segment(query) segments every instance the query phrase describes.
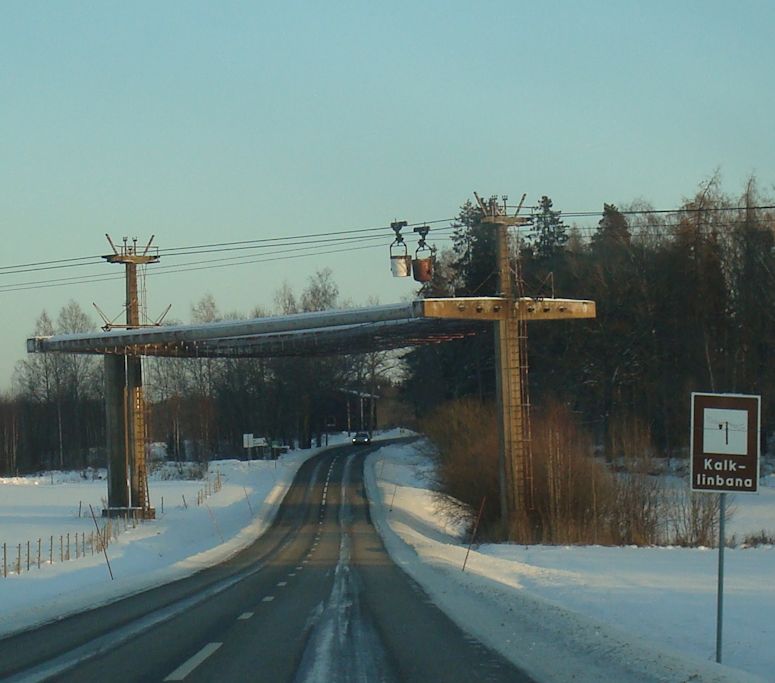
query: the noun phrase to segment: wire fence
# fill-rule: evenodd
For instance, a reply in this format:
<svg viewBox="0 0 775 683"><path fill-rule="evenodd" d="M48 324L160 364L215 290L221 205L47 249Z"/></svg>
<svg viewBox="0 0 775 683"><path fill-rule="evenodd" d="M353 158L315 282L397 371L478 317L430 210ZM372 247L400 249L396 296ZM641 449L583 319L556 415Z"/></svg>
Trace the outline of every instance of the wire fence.
<svg viewBox="0 0 775 683"><path fill-rule="evenodd" d="M204 486L197 492L197 506L201 505L211 496L222 489L222 479L220 470L217 470L215 477L211 480L210 478L206 479Z"/></svg>
<svg viewBox="0 0 775 683"><path fill-rule="evenodd" d="M137 519L126 517L124 518L108 518L97 530L89 532L70 532L56 536L40 537L35 540L11 545L4 542L2 546L2 574L4 578L34 569L40 569L44 566L86 558L101 552L117 539L122 530L126 530L131 525L136 527Z"/></svg>
<svg viewBox="0 0 775 683"><path fill-rule="evenodd" d="M2 578L21 575L25 571L86 558L103 552L114 542L118 540L120 534L145 522L142 518L127 514L123 516L107 518L92 532L72 532L29 540L22 543L10 544L2 543ZM205 505L207 499L222 489L222 474L218 470L213 478L208 478L196 493L196 506ZM83 505L81 500L78 507L78 517L82 516ZM189 507L184 495L182 495L183 508ZM162 497L161 502L161 513L164 514L164 501Z"/></svg>

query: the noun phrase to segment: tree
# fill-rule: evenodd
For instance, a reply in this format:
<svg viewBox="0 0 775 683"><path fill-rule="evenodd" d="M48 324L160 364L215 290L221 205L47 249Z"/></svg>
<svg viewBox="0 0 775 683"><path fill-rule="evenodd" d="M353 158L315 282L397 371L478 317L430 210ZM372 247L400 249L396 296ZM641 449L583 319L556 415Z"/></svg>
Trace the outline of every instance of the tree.
<svg viewBox="0 0 775 683"><path fill-rule="evenodd" d="M533 217L533 225L530 235L532 242L534 255L537 259L550 261L563 251L569 237L567 229L561 218L561 212L552 210L553 203L550 198L545 195L540 200L538 210Z"/></svg>
<svg viewBox="0 0 775 683"><path fill-rule="evenodd" d="M104 421L102 417L102 382L101 367L96 357L73 354L48 353L44 354L31 354L16 365L14 376L14 384L17 394L30 402L30 414L36 414L41 423L32 433L25 430L26 446L37 451L39 457L46 457L51 465L57 460L59 468L87 465L89 450L104 447ZM45 310L36 321L34 336L51 336L56 333L60 334L86 332L94 329L94 324L75 301L70 301L58 314L56 328Z"/></svg>
<svg viewBox="0 0 775 683"><path fill-rule="evenodd" d="M729 234L729 255L726 266L729 283L729 319L730 337L735 349L731 375L726 390L763 395L765 412L772 404L769 389L775 379L773 345L775 341L775 240L773 232L775 225L770 214L756 207L768 202L762 201L757 186L756 179L752 177L748 181L743 194L736 203L741 209L734 214L734 221Z"/></svg>
<svg viewBox="0 0 775 683"><path fill-rule="evenodd" d="M71 462L84 467L87 463L87 452L97 434L89 432L101 432L102 428L90 423L89 416L95 417L95 410L89 410L90 404L95 404L97 418L101 416L103 388L102 365L95 356L81 354L61 354L62 377L58 402L64 401L67 409L67 424L71 433L69 440L72 449ZM62 334L72 334L93 331L96 327L94 322L75 301L71 300L61 310L57 318L57 333ZM61 410L59 410L60 422L60 444L62 443L61 434ZM60 457L60 466L64 462Z"/></svg>
<svg viewBox="0 0 775 683"><path fill-rule="evenodd" d="M0 472L15 475L19 473L20 439L21 408L20 402L0 393Z"/></svg>
<svg viewBox="0 0 775 683"><path fill-rule="evenodd" d="M483 400L494 397L494 342L492 329L488 329L479 335L438 345L416 347L404 355L406 374L404 386L412 389L405 392L407 400L411 401L416 416L423 416L448 400L470 396ZM440 260L444 267L438 271L431 282L419 291L427 295L434 294L465 296L495 295L497 288L497 274L495 266L496 241L495 230L482 227L481 210L469 201L462 206L454 226L452 254L442 256Z"/></svg>
<svg viewBox="0 0 775 683"><path fill-rule="evenodd" d="M280 315L289 315L299 312L299 309L294 292L286 280L275 293L274 298L275 308Z"/></svg>
<svg viewBox="0 0 775 683"><path fill-rule="evenodd" d="M338 302L339 292L339 288L333 280L333 275L330 268L324 268L309 278L307 287L302 293L300 300L300 307L303 312L310 312L328 310L336 308Z"/></svg>
<svg viewBox="0 0 775 683"><path fill-rule="evenodd" d="M186 415L192 416L195 411L186 409L186 405L190 403L190 359L160 357L146 359L146 397L151 404L151 426L161 430L157 438L166 442L168 449L168 456L180 461L184 455L184 442L187 435L194 437L199 420L186 419ZM169 319L165 324L172 326L181 324L179 321Z"/></svg>
<svg viewBox="0 0 775 683"><path fill-rule="evenodd" d="M333 391L341 386L345 360L341 357L301 357L297 358L276 358L268 361L267 366L272 378L272 390L270 405L272 416L271 422L284 439L297 438L301 447L309 447L314 436L319 443L325 427L327 405ZM312 312L334 309L339 305L339 290L334 280L330 269L326 268L309 277L307 286L297 299L290 286L285 282L275 294L275 304L280 314L287 315L299 312Z"/></svg>
<svg viewBox="0 0 775 683"><path fill-rule="evenodd" d="M497 273L495 268L496 234L494 230L482 228L482 216L481 209L468 201L461 207L453 235L454 268L458 273L455 281L456 296L479 296L495 294L497 289Z"/></svg>
<svg viewBox="0 0 775 683"><path fill-rule="evenodd" d="M208 357L191 359L188 364L190 375L190 389L193 394L196 418L199 428L198 441L202 450L199 455L207 461L215 448L218 440L217 428L218 424L215 413L215 394L216 372L219 367L219 360ZM198 324L218 322L221 318L217 305L213 296L207 292L191 309L192 323Z"/></svg>
<svg viewBox="0 0 775 683"><path fill-rule="evenodd" d="M592 239L592 247L594 251L601 255L607 252L625 252L631 243L631 235L627 219L613 204L604 204L602 217L598 224L598 228Z"/></svg>

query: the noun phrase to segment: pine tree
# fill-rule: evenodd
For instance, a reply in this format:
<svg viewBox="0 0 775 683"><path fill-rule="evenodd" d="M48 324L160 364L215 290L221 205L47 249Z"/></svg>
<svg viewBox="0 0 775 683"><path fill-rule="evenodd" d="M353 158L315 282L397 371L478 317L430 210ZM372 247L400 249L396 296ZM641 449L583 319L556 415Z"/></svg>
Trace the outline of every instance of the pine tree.
<svg viewBox="0 0 775 683"><path fill-rule="evenodd" d="M540 200L538 210L533 216L534 223L530 235L533 247L533 255L540 260L550 260L557 256L564 248L569 238L567 227L562 220L560 211L554 211L552 200L544 194Z"/></svg>

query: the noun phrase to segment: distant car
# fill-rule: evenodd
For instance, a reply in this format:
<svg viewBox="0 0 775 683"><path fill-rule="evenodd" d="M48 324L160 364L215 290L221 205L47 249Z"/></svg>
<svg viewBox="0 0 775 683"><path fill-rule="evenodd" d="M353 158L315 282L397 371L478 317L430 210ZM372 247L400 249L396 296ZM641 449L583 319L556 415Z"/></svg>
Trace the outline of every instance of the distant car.
<svg viewBox="0 0 775 683"><path fill-rule="evenodd" d="M352 438L352 444L369 444L371 440L369 434L365 432L357 432Z"/></svg>

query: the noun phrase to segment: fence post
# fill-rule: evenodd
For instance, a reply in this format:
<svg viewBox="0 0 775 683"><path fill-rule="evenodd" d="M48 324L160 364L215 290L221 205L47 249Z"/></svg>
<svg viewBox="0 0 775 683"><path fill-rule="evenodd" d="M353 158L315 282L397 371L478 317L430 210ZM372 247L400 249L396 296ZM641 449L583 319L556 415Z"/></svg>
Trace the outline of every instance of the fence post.
<svg viewBox="0 0 775 683"><path fill-rule="evenodd" d="M4 578L7 578L7 548L6 543L3 543L3 570Z"/></svg>
<svg viewBox="0 0 775 683"><path fill-rule="evenodd" d="M64 562L64 540L62 535L60 535L60 562Z"/></svg>
<svg viewBox="0 0 775 683"><path fill-rule="evenodd" d="M30 542L28 539L27 544L26 569L28 573L30 569Z"/></svg>
<svg viewBox="0 0 775 683"><path fill-rule="evenodd" d="M41 563L41 554L42 538L39 537L38 542L37 564L37 568L40 569Z"/></svg>
<svg viewBox="0 0 775 683"><path fill-rule="evenodd" d="M51 535L50 538L50 545L49 562L52 566L53 564L53 535Z"/></svg>
<svg viewBox="0 0 775 683"><path fill-rule="evenodd" d="M107 564L111 579L112 580L114 579L111 567L109 561L107 553L105 548L103 545L103 550L106 563ZM90 505L90 511L96 528L99 533L99 530L92 506Z"/></svg>
<svg viewBox="0 0 775 683"><path fill-rule="evenodd" d="M16 567L17 575L21 575L21 543L19 543L17 549L18 549Z"/></svg>
<svg viewBox="0 0 775 683"><path fill-rule="evenodd" d="M69 531L66 535L67 540L67 544L66 559L68 562L71 558L70 549L70 535Z"/></svg>
<svg viewBox="0 0 775 683"><path fill-rule="evenodd" d="M245 486L243 486L243 488L248 506L250 511L251 519L254 515L252 505L249 498L247 490Z"/></svg>

